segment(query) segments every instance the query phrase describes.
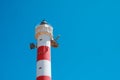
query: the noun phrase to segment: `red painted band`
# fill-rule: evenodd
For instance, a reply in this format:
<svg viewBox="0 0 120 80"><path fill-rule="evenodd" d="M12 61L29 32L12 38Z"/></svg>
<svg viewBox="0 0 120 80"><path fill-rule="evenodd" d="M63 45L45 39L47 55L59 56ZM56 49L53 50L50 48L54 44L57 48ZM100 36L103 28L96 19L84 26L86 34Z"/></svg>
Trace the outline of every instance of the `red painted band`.
<svg viewBox="0 0 120 80"><path fill-rule="evenodd" d="M50 80L52 79L48 76L39 76L39 78L38 76L36 80Z"/></svg>
<svg viewBox="0 0 120 80"><path fill-rule="evenodd" d="M47 46L40 46L39 48L38 46L37 53L37 61L40 60L50 60L50 48Z"/></svg>

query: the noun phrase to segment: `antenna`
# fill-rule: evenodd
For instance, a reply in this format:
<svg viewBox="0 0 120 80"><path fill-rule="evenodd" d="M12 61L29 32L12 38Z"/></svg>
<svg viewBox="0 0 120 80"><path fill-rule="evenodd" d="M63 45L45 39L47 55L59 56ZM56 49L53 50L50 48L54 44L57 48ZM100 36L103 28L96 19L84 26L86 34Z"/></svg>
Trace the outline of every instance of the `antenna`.
<svg viewBox="0 0 120 80"><path fill-rule="evenodd" d="M60 37L60 33L54 40L57 41Z"/></svg>

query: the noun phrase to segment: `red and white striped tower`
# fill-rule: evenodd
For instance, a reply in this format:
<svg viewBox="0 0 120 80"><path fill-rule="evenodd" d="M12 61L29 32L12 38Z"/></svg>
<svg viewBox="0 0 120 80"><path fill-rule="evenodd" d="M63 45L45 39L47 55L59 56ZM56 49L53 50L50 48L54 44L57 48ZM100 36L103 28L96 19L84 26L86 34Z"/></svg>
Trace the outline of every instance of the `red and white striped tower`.
<svg viewBox="0 0 120 80"><path fill-rule="evenodd" d="M53 39L53 30L52 26L48 25L46 21L42 21L40 25L37 26L35 32L36 30L35 34L36 40L37 38L37 73L36 80L51 80L51 42Z"/></svg>

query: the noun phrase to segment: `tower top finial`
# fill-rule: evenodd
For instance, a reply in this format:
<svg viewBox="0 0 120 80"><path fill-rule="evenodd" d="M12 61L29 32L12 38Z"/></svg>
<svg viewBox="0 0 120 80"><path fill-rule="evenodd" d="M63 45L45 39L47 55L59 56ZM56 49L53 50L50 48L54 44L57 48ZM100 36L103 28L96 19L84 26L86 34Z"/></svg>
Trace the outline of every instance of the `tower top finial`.
<svg viewBox="0 0 120 80"><path fill-rule="evenodd" d="M40 22L41 26L43 24L48 24L46 20L44 20L46 19L42 20L41 24Z"/></svg>

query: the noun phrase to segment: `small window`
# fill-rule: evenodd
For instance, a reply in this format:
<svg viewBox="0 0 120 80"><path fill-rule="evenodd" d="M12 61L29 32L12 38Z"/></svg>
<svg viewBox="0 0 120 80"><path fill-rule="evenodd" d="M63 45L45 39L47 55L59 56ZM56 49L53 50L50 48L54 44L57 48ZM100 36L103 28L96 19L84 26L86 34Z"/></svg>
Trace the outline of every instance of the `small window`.
<svg viewBox="0 0 120 80"><path fill-rule="evenodd" d="M39 67L39 69L42 69L42 67Z"/></svg>
<svg viewBox="0 0 120 80"><path fill-rule="evenodd" d="M39 40L42 41L42 39Z"/></svg>

